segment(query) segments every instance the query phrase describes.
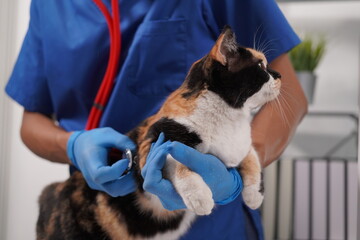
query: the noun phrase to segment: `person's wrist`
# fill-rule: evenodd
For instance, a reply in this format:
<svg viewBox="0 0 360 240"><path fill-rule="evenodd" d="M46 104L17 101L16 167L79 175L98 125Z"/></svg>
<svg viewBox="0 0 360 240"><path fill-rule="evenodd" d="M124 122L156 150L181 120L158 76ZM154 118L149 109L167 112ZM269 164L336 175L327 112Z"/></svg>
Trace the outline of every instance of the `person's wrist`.
<svg viewBox="0 0 360 240"><path fill-rule="evenodd" d="M243 188L243 186L242 179L238 171L234 168L230 168L229 171L229 172L232 176L233 184L233 189L232 194L228 197L220 201L215 201L216 204L221 205L225 205L231 202L237 198L241 192Z"/></svg>
<svg viewBox="0 0 360 240"><path fill-rule="evenodd" d="M81 130L83 131L76 131L72 132L67 142L67 148L66 146L67 155L72 165L74 165L78 170L79 168L79 167L77 163L74 151L74 146L77 139L81 134L85 132L85 130Z"/></svg>
<svg viewBox="0 0 360 240"><path fill-rule="evenodd" d="M70 137L73 132L68 132L64 130L56 133L55 138L56 143L59 151L59 156L61 156L61 162L64 163L68 164L72 164L67 154L67 144Z"/></svg>

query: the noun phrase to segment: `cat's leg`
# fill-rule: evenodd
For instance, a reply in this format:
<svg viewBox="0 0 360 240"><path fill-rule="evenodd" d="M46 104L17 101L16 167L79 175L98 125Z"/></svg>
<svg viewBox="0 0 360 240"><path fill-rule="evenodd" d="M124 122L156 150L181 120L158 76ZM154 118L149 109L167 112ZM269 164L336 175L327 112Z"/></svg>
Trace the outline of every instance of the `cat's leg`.
<svg viewBox="0 0 360 240"><path fill-rule="evenodd" d="M252 148L249 153L241 163L240 166L240 171L242 178L244 187L242 193L243 199L247 206L253 209L257 209L262 203L264 197L263 196L264 189L262 179L262 171L259 159L257 154L253 148Z"/></svg>
<svg viewBox="0 0 360 240"><path fill-rule="evenodd" d="M214 207L214 202L212 197L212 193L210 189L201 177L200 175L192 171L184 165L176 161L172 156L168 154L164 173L166 178L170 180L173 184L176 190L182 198L184 202L188 209L192 211L198 215L209 215Z"/></svg>

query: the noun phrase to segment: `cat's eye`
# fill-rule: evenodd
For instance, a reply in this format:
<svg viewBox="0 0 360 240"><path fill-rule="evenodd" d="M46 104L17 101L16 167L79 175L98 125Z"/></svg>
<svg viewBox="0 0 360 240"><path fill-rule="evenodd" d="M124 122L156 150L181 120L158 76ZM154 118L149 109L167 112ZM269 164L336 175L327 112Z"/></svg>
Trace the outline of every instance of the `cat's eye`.
<svg viewBox="0 0 360 240"><path fill-rule="evenodd" d="M258 66L262 68L264 71L266 69L265 64L264 65L263 61L260 61L258 64Z"/></svg>

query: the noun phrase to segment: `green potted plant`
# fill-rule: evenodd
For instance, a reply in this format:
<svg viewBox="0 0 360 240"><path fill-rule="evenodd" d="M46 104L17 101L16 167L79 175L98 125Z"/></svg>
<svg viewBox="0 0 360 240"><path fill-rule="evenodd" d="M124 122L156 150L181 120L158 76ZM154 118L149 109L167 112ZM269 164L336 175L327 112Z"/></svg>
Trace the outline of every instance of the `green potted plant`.
<svg viewBox="0 0 360 240"><path fill-rule="evenodd" d="M320 61L323 56L325 49L326 42L323 37L316 39L306 36L301 43L290 51L289 55L294 67L301 85L310 104L313 103L314 94L315 90L316 82L316 76L314 72Z"/></svg>

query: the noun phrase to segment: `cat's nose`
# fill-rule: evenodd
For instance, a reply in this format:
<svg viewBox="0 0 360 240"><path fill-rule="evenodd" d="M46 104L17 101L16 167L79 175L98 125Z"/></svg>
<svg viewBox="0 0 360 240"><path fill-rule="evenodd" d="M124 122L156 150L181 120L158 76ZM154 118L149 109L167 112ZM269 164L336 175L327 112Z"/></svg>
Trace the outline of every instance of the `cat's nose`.
<svg viewBox="0 0 360 240"><path fill-rule="evenodd" d="M273 76L275 80L276 79L281 79L281 74L277 72L275 72Z"/></svg>
<svg viewBox="0 0 360 240"><path fill-rule="evenodd" d="M278 72L268 67L267 70L270 75L275 79L280 79L281 78L281 74Z"/></svg>

